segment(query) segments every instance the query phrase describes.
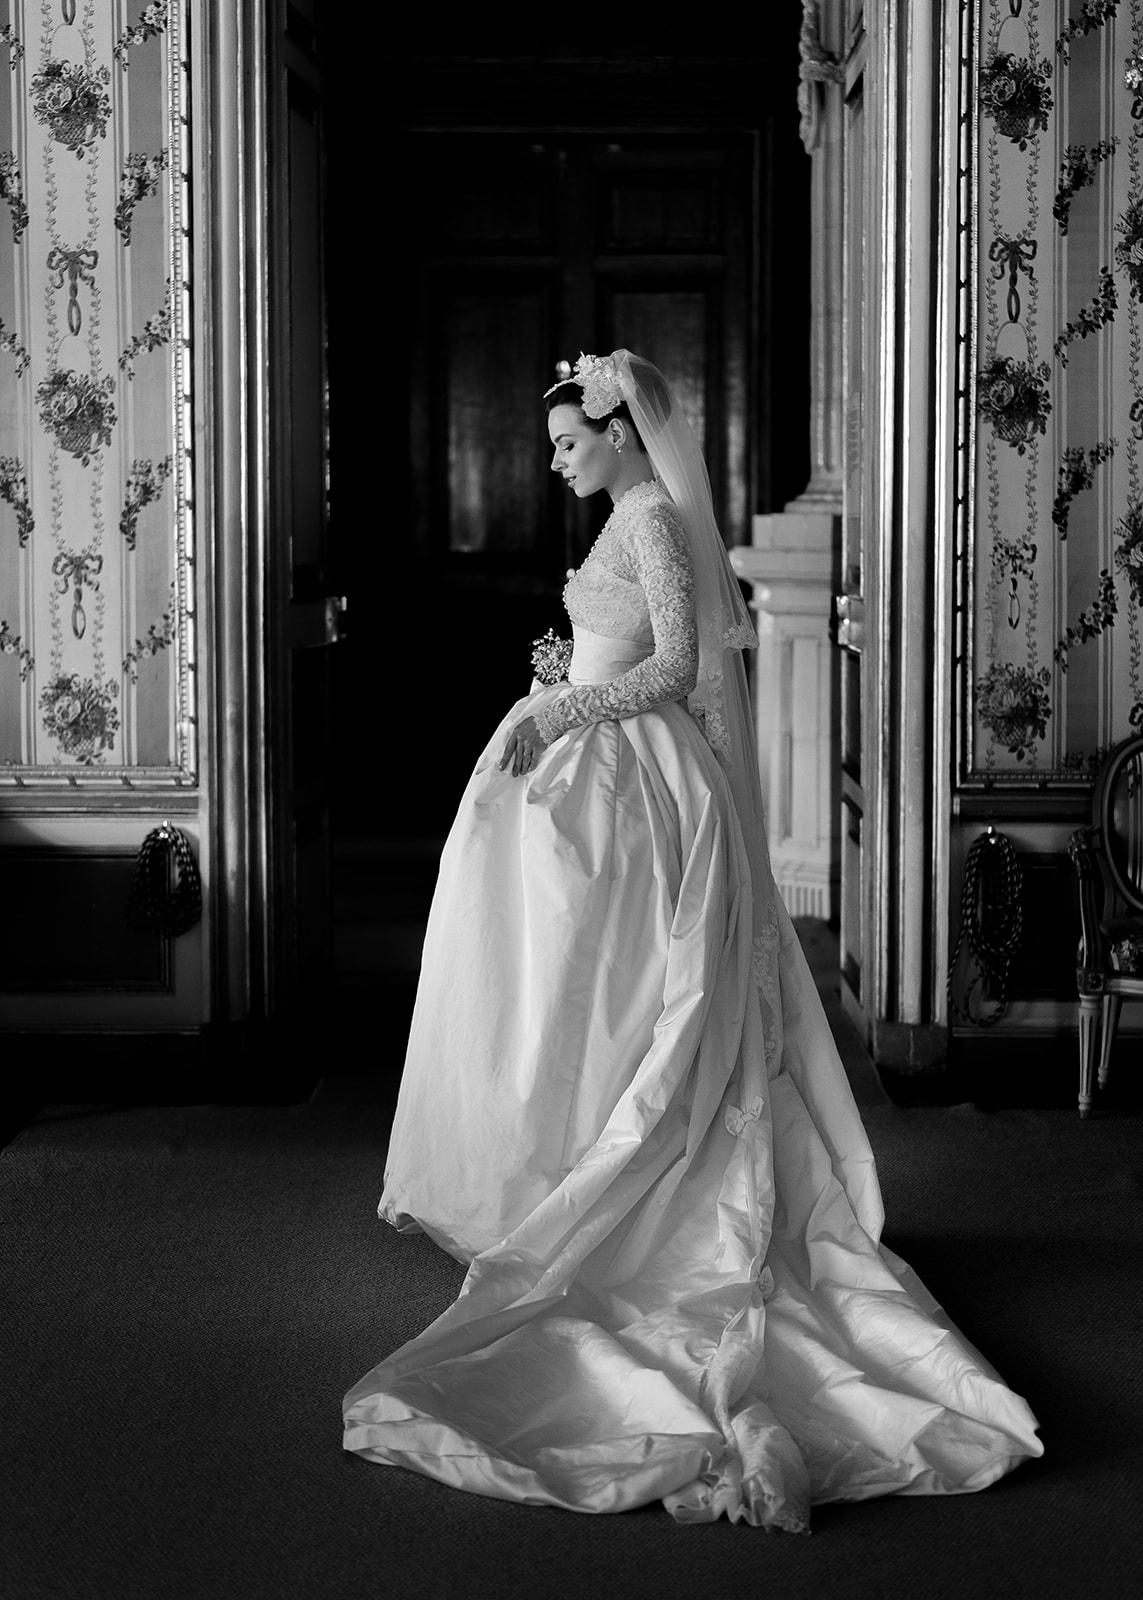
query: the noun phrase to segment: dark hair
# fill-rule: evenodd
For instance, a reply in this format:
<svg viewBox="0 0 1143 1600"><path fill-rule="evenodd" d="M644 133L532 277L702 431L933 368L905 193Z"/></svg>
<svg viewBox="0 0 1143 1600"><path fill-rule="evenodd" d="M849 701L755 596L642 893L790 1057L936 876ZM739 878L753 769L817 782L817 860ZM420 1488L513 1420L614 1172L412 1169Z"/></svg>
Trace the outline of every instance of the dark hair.
<svg viewBox="0 0 1143 1600"><path fill-rule="evenodd" d="M626 401L622 401L613 411L600 418L589 418L583 410L583 392L581 386L572 380L562 384L546 397L547 413L562 405L571 405L580 411L585 426L597 434L603 434L611 420L618 418L625 422L638 448L645 454L646 450L638 430L632 418Z"/></svg>

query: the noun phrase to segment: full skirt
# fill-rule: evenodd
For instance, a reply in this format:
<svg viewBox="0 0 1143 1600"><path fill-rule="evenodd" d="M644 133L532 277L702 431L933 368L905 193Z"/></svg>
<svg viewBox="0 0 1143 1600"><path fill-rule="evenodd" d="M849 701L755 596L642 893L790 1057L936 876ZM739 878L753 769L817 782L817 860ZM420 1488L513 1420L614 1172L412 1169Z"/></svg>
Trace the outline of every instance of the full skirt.
<svg viewBox="0 0 1143 1600"><path fill-rule="evenodd" d="M956 1329L909 1267L880 1242L883 1213L871 1151L799 942L771 880L753 871L725 778L698 725L680 705L578 728L554 742L525 779L497 767L509 728L559 690L545 687L511 709L476 766L441 860L380 1209L395 1227L422 1231L470 1266L459 1298L428 1329L377 1365L345 1396L345 1447L373 1461L411 1468L473 1492L591 1512L618 1511L661 1498L677 1520L741 1519L757 1525L804 1529L812 1502L981 1489L1040 1448L1032 1412Z"/></svg>

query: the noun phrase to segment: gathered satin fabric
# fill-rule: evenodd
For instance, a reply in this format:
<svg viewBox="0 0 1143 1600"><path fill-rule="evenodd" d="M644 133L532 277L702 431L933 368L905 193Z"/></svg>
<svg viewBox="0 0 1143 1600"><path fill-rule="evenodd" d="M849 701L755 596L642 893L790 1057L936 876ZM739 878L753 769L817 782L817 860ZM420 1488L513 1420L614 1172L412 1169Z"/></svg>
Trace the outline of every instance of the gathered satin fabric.
<svg viewBox="0 0 1143 1600"><path fill-rule="evenodd" d="M610 682L653 653L654 644L597 634L578 625L573 628L573 650L568 672L568 683L574 686L597 684Z"/></svg>
<svg viewBox="0 0 1143 1600"><path fill-rule="evenodd" d="M498 765L509 730L562 689L541 686L511 709L476 765L442 858L379 1210L396 1228L422 1230L470 1267L459 1298L428 1329L380 1362L346 1395L344 1447L376 1462L410 1468L472 1492L590 1512L618 1511L660 1499L681 1522L727 1517L766 1527L805 1528L813 1502L980 1489L1041 1448L1030 1409L958 1332L908 1266L880 1243L882 1207L870 1148L797 936L773 887L755 884L725 776L696 722L681 704L575 728L548 747L531 775L515 779ZM607 682L649 647L577 630L571 680ZM757 893L773 896L762 922L774 935L759 948Z"/></svg>

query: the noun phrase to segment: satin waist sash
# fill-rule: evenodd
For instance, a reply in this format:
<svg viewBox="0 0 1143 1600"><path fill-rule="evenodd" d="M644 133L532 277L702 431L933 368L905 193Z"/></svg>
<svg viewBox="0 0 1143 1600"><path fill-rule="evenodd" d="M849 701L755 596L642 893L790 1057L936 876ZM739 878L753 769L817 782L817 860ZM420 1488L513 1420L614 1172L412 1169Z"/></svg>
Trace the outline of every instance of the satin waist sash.
<svg viewBox="0 0 1143 1600"><path fill-rule="evenodd" d="M653 653L655 646L636 641L597 634L577 626L573 626L573 651L568 671L568 682L573 685L585 685L605 683L613 680Z"/></svg>

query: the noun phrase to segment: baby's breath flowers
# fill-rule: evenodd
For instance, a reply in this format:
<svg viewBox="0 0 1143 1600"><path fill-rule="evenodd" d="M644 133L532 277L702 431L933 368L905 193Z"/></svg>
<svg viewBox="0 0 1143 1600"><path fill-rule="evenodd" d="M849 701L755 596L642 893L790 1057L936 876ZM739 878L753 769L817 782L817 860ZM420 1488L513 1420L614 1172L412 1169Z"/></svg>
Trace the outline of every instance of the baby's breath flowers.
<svg viewBox="0 0 1143 1600"><path fill-rule="evenodd" d="M557 637L550 628L544 636L533 641L532 662L536 679L546 685L555 685L566 678L572 655L572 641Z"/></svg>

